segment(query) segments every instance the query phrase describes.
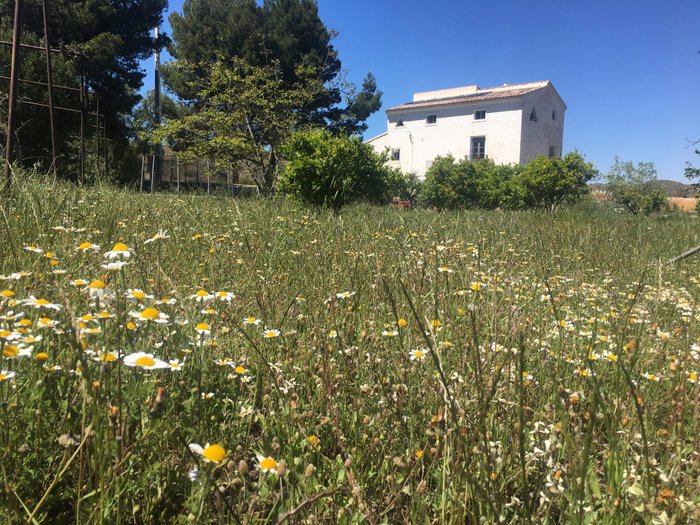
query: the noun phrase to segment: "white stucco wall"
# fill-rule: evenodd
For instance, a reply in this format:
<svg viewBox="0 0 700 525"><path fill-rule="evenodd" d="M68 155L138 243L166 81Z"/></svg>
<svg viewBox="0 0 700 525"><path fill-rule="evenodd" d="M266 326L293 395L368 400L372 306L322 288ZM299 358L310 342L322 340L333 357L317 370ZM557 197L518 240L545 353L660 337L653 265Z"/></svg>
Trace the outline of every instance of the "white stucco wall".
<svg viewBox="0 0 700 525"><path fill-rule="evenodd" d="M522 116L521 148L519 162L524 163L539 154L548 155L550 146L554 146L554 152L556 156L562 156L563 140L563 130L566 107L552 87L548 87L528 94L524 96L524 105ZM537 121L531 121L530 117L534 106L537 114ZM552 111L555 111L555 118L552 118Z"/></svg>
<svg viewBox="0 0 700 525"><path fill-rule="evenodd" d="M383 151L386 147L400 150L400 160L389 163L407 173L414 172L423 177L435 157L450 154L457 159L465 159L470 155L471 137L486 136L486 155L497 163L518 163L520 158L520 129L522 118L519 99L506 99L472 104L410 110L389 113L387 121L387 133L369 141L377 151ZM474 120L475 110L486 110L485 120ZM427 115L437 115L437 122L433 124L426 124ZM404 126L395 127L399 119L403 120Z"/></svg>
<svg viewBox="0 0 700 525"><path fill-rule="evenodd" d="M550 146L554 146L556 155L562 155L564 115L566 107L552 86L548 85L542 89L516 97L458 104L391 111L387 112L387 132L367 141L379 152L398 149L400 153L400 160L388 162L390 166L399 168L406 173L416 172L422 179L435 157L449 155L459 160L470 157L471 137L486 136L486 156L498 164L521 163L538 154L548 154ZM416 94L419 99L425 95L426 100L436 99L436 95L449 90ZM485 120L474 120L474 111L486 110ZM529 121L532 107L537 108L538 122ZM437 115L436 124L426 124L427 115ZM395 127L399 120L403 121L403 126ZM552 120L552 110L556 111L556 118Z"/></svg>

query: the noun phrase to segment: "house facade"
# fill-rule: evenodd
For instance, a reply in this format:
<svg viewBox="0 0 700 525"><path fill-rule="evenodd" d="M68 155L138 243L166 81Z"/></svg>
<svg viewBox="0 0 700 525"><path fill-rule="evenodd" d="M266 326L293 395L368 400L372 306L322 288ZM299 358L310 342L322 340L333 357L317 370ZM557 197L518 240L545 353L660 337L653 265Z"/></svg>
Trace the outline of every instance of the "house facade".
<svg viewBox="0 0 700 525"><path fill-rule="evenodd" d="M414 93L412 101L386 110L388 131L366 141L380 153L388 149L390 156L389 164L406 173L415 172L421 179L436 157L450 155L457 159L489 159L498 164L524 163L536 155L560 156L562 152L564 120L566 105L550 81L542 81L480 89L477 85L442 90Z"/></svg>

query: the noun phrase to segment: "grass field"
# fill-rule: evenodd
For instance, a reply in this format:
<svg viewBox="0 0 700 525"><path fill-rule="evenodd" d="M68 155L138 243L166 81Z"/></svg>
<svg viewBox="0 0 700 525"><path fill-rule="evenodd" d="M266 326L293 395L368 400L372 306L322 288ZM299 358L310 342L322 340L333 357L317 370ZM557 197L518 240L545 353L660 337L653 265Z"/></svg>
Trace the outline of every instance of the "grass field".
<svg viewBox="0 0 700 525"><path fill-rule="evenodd" d="M300 209L284 202L198 196L140 195L102 185L84 189L35 179L16 184L0 202L2 238L0 245L0 523L460 523L690 523L700 521L700 256L669 267L665 260L700 243L698 217L681 214L647 218L615 213L591 204L551 214L479 212L450 213L357 206L344 208L339 216Z"/></svg>

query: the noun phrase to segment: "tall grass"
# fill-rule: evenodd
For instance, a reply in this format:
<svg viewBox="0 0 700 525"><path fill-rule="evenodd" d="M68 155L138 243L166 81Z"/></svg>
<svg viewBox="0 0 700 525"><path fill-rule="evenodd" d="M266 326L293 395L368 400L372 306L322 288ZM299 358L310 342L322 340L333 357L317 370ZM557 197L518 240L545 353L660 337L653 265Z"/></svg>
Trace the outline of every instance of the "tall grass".
<svg viewBox="0 0 700 525"><path fill-rule="evenodd" d="M103 185L79 189L50 180L31 178L17 181L1 201L0 290L11 290L0 297L0 367L6 378L0 382L0 523L667 523L700 520L699 447L700 262L691 259L672 267L664 261L699 243L698 219L679 215L639 218L584 206L553 214L478 212L449 213L354 206L337 215L298 208L280 200L242 200L202 196L140 195ZM127 356L142 351L166 362L179 359L182 370L127 367ZM117 270L103 269L104 254L120 241L132 249L128 264ZM193 299L197 291L235 293L233 301ZM136 318L150 306L169 318L162 324ZM31 296L58 305L58 311L37 305ZM76 249L85 241L100 245L97 251ZM222 459L206 444L218 444L226 450ZM264 329L279 330L279 337L265 337ZM161 229L166 236L145 244ZM126 297L135 288L146 297ZM89 288L98 279L106 288Z"/></svg>

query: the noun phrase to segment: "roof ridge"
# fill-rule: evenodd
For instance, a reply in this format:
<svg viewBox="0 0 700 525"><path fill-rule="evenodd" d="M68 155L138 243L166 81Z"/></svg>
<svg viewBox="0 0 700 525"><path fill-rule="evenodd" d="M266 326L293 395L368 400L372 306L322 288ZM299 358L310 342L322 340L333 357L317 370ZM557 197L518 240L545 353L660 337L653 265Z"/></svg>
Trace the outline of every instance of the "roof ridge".
<svg viewBox="0 0 700 525"><path fill-rule="evenodd" d="M480 89L474 93L455 95L447 97L440 97L404 103L387 109L386 112L404 109L417 108L428 106L445 105L463 102L486 100L489 98L506 98L509 96L519 96L531 91L545 87L553 84L548 80L506 85Z"/></svg>

